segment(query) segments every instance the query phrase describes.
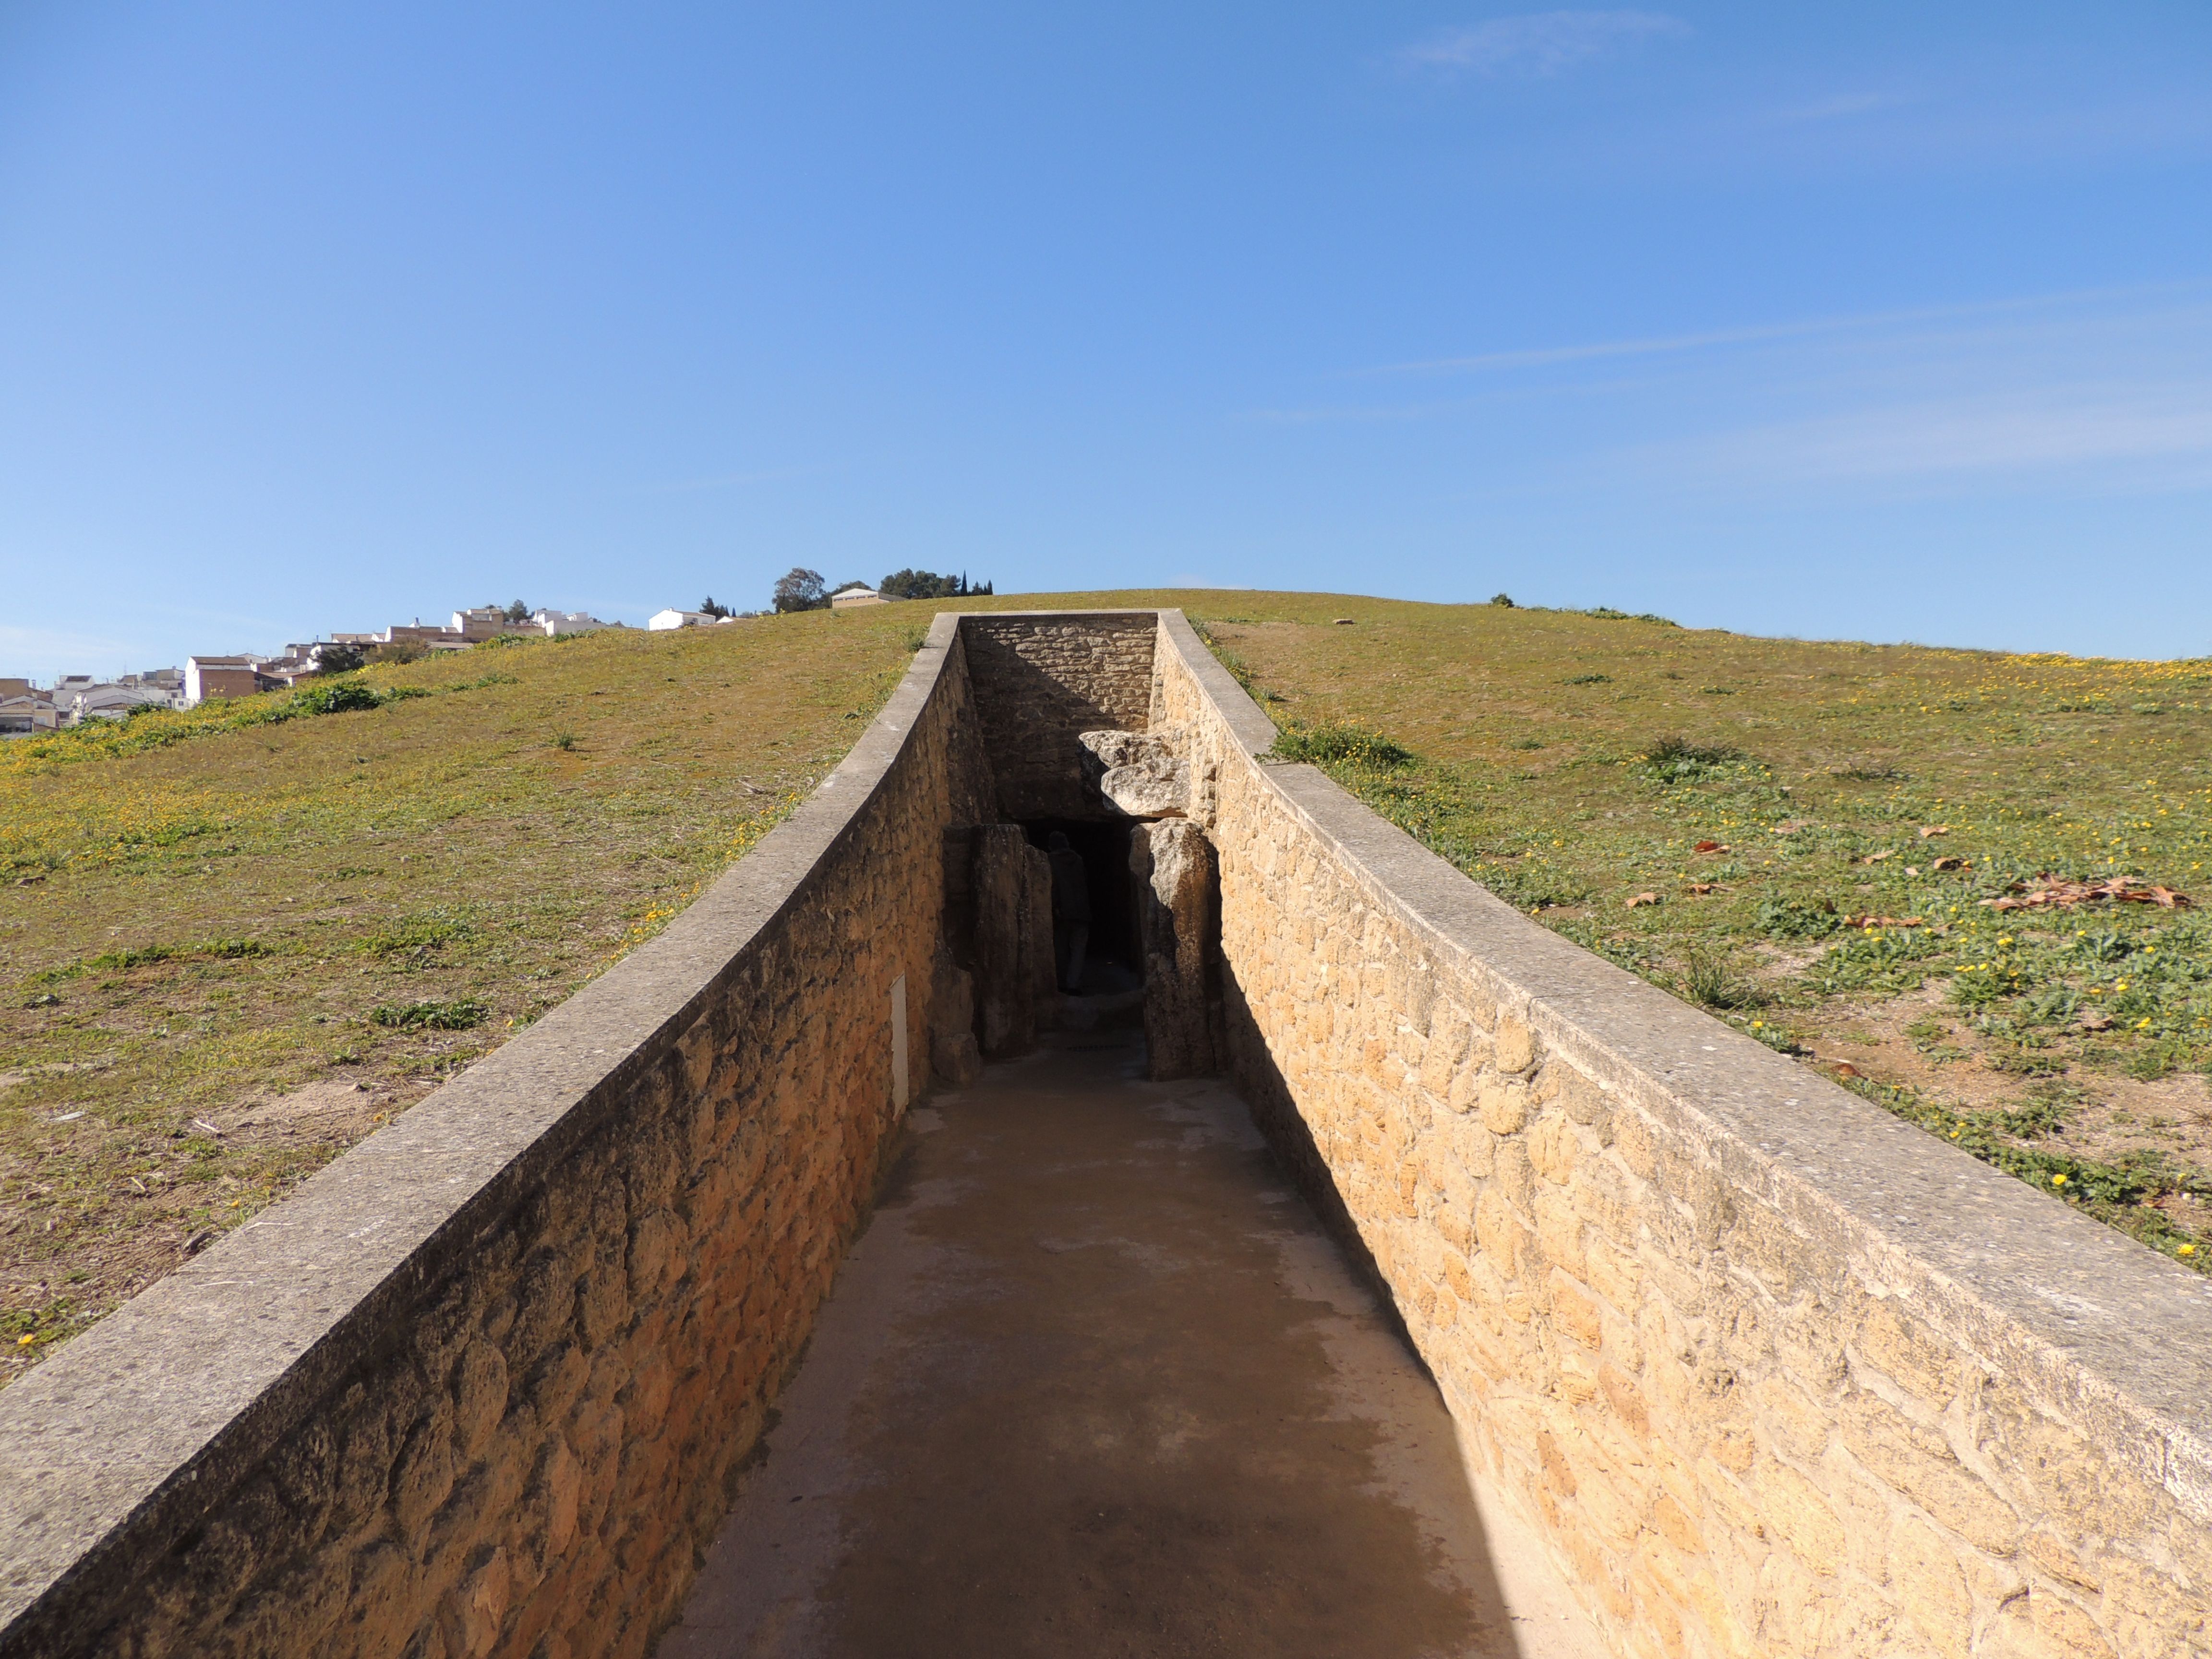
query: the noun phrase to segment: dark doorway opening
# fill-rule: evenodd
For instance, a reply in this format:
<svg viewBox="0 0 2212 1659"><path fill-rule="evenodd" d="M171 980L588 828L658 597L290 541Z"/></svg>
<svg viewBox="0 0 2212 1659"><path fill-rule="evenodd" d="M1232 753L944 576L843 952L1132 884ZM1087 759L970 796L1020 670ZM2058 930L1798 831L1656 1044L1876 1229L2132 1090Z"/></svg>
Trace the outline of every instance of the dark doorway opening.
<svg viewBox="0 0 2212 1659"><path fill-rule="evenodd" d="M1130 827L1126 822L1055 819L1026 821L1022 827L1031 845L1047 850L1055 832L1066 836L1069 848L1080 858L1090 917L1083 974L1076 989L1080 995L1111 995L1141 985L1143 957L1129 865Z"/></svg>

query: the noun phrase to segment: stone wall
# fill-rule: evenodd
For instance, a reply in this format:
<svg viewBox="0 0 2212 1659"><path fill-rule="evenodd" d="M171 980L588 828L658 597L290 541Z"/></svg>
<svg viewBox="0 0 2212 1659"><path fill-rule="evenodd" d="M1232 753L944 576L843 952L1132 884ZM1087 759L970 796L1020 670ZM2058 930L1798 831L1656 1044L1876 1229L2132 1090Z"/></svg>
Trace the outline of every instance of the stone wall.
<svg viewBox="0 0 2212 1659"><path fill-rule="evenodd" d="M1085 783L1085 754L1077 738L1085 730L1143 730L1150 707L1157 612L1122 613L976 613L965 618L963 635L981 714L986 749L998 783L1000 817L1008 821L1097 818L1103 812L1097 793Z"/></svg>
<svg viewBox="0 0 2212 1659"><path fill-rule="evenodd" d="M1261 763L1273 730L1175 614L942 617L891 704L811 801L655 939L533 1027L0 1395L0 1656L292 1654L535 1659L643 1654L673 1612L871 1192L885 1138L968 989L944 947L947 844L970 848L989 820L1102 812L1080 781L1078 731L1176 727L1218 881L1219 1022L1207 1026L1264 1125L1390 1297L1454 1411L1468 1457L1538 1522L1622 1655L2212 1655L2212 1285L1861 1101L1519 916L1305 768Z"/></svg>
<svg viewBox="0 0 2212 1659"><path fill-rule="evenodd" d="M2212 1285L1893 1117L1533 924L1374 817L1311 769L1258 763L1273 730L1174 612L1163 617L1153 723L1190 725L1200 821L1216 842L1231 1069L1270 1133L1388 1291L1454 1412L1468 1457L1539 1525L1618 1652L1628 1656L2071 1656L2157 1659L2212 1653Z"/></svg>
<svg viewBox="0 0 2212 1659"><path fill-rule="evenodd" d="M991 817L991 789L952 617L943 617L884 714L813 798L650 944L244 1228L141 1296L0 1396L0 1655L516 1656L641 1655L673 1613L873 1188L885 1139L927 1063L928 1046L894 1030L898 1009L916 1036L930 1029L945 827Z"/></svg>

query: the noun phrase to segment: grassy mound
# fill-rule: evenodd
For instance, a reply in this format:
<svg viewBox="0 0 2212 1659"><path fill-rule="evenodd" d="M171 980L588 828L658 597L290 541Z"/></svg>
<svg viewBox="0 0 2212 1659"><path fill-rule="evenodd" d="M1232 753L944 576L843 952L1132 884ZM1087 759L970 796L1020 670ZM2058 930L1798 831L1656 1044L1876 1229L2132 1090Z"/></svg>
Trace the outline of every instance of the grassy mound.
<svg viewBox="0 0 2212 1659"><path fill-rule="evenodd" d="M817 614L678 633L610 632L377 668L306 689L0 744L0 1333L15 1370L261 1207L650 936L787 810L844 752L903 672L927 610L911 606L854 616Z"/></svg>
<svg viewBox="0 0 2212 1659"><path fill-rule="evenodd" d="M2212 663L2130 663L1750 639L1621 613L1413 605L1326 596L1152 592L923 602L668 634L615 633L473 651L287 693L0 745L0 1340L17 1370L398 1113L655 932L813 786L874 715L935 610L1182 605L1285 732L1278 758L1311 762L1495 891L1547 924L1996 1164L2194 1266L2212 1252L2212 924L2145 893L2197 895L2212 849Z"/></svg>
<svg viewBox="0 0 2212 1659"><path fill-rule="evenodd" d="M1606 611L1572 612L1218 593L1193 605L1216 648L1287 732L1279 755L1319 763L1369 805L1539 921L2052 1194L2087 1209L2188 1266L2212 1261L2212 920L2173 896L2205 898L2212 835L2212 661L2145 663L1747 638Z"/></svg>

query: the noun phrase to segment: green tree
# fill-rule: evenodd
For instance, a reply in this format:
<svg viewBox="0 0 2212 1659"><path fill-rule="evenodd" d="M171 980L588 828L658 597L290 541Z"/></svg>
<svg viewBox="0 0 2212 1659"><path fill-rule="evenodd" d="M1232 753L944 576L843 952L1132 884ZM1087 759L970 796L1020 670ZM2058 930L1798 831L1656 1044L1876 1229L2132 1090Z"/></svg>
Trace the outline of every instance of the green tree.
<svg viewBox="0 0 2212 1659"><path fill-rule="evenodd" d="M907 568L886 576L877 589L886 599L954 598L991 593L993 586L988 582L972 586L964 573L957 577Z"/></svg>
<svg viewBox="0 0 2212 1659"><path fill-rule="evenodd" d="M791 612L827 608L829 601L825 580L819 572L804 568L794 568L775 583L773 593L775 609L779 612Z"/></svg>

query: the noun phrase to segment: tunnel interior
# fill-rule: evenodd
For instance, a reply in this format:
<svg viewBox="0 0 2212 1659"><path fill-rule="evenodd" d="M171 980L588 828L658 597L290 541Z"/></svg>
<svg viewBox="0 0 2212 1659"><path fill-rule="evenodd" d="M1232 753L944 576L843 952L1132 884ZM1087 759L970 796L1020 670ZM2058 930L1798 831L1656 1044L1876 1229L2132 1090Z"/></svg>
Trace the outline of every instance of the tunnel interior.
<svg viewBox="0 0 2212 1659"><path fill-rule="evenodd" d="M1082 975L1073 989L1079 995L1112 995L1139 988L1143 978L1143 956L1130 860L1129 822L1048 817L1024 821L1021 826L1030 845L1048 852L1054 834L1066 835L1070 848L1081 860L1089 915Z"/></svg>

